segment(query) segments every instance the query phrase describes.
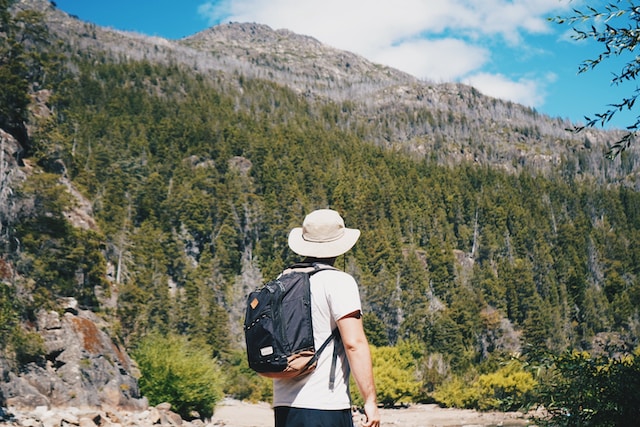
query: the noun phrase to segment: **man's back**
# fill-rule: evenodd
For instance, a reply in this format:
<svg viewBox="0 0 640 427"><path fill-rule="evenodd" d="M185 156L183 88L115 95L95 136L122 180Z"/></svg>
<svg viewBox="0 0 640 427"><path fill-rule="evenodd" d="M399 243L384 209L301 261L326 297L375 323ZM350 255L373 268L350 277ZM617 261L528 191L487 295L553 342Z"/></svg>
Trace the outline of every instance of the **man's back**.
<svg viewBox="0 0 640 427"><path fill-rule="evenodd" d="M315 371L305 377L287 380L283 379L274 380L274 406L286 406L333 410L350 408L349 392L348 387L349 368L342 344L338 341L333 341L320 356ZM355 311L361 311L360 300L356 281L346 273L336 270L328 270L317 273L311 277L311 292L313 331L316 348L320 346L336 327L338 319ZM333 367L334 348L337 344L337 359ZM333 387L329 382L335 377Z"/></svg>
<svg viewBox="0 0 640 427"><path fill-rule="evenodd" d="M276 427L353 427L348 386L350 369L363 399L366 419L362 427L380 427L380 418L377 404L370 349L363 327L360 297L355 279L347 273L336 271L322 271L312 276L311 287L313 328L316 345L322 343L337 325L340 335L340 342L333 340L330 348L321 354L315 371L298 382L291 380L274 380L274 410ZM337 257L349 251L360 237L360 230L346 227L339 213L330 209L317 209L306 216L301 227L295 227L289 232L288 241L290 249L298 255L305 257L304 262L319 262L333 266ZM333 369L337 369L333 386L331 382ZM340 350L335 358L333 348ZM334 360L337 366L331 367Z"/></svg>

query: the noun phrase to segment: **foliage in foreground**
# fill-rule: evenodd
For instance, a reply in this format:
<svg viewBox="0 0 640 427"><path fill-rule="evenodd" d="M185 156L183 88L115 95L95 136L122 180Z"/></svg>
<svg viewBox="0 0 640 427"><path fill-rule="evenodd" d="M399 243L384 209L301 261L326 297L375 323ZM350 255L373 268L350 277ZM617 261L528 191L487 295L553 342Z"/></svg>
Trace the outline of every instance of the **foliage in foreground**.
<svg viewBox="0 0 640 427"><path fill-rule="evenodd" d="M428 396L441 406L489 411L525 411L536 406L544 410L545 418L534 419L537 425L567 427L614 427L635 426L640 418L640 348L632 354L609 356L597 356L584 352L573 351L551 356L540 363L515 359L506 362L481 374L474 373L475 369L471 369L465 373L452 373L445 382L437 385ZM394 347L371 347L379 403L390 406L400 403L412 403L424 400L420 386L419 372L416 368L415 355L411 355L412 346L403 343ZM352 402L356 407L363 404L352 380Z"/></svg>
<svg viewBox="0 0 640 427"><path fill-rule="evenodd" d="M568 352L550 359L551 364L540 383L538 393L539 403L548 411L550 419L536 421L541 425L568 427L578 426L585 427L593 426L603 427L614 426L619 427L636 426L640 417L640 351L636 350L635 354L611 358L600 356L595 357L583 352Z"/></svg>
<svg viewBox="0 0 640 427"><path fill-rule="evenodd" d="M382 347L370 346L371 350L374 377L376 382L377 399L379 403L387 407L391 407L398 403L409 402L414 402L419 390L419 383L416 378L416 364L414 356L410 351L410 347L401 342L398 346L384 346ZM352 379L351 389L352 401L356 406L361 406L363 402L355 383Z"/></svg>
<svg viewBox="0 0 640 427"><path fill-rule="evenodd" d="M595 57L583 60L578 69L579 74L593 69L602 63L606 63L615 67L620 64L620 71L613 72L610 83L616 87L634 81L640 71L640 67L635 52L640 40L637 35L637 30L640 25L639 5L637 1L630 0L623 2L618 1L606 2L599 2L598 6L590 4L579 8L572 8L573 13L569 16L558 16L550 20L559 24L568 24L572 26L573 32L571 37L578 41L592 40L600 45L601 52ZM574 129L579 131L587 127L593 127L600 123L603 127L618 113L624 111L633 111L637 99L640 93L637 88L630 88L620 101L611 103L606 111L600 113L596 113L594 117L586 117L586 126L578 126ZM611 145L608 157L612 158L617 156L637 142L638 131L640 130L640 116L636 115L635 120L626 127L627 132L617 141Z"/></svg>
<svg viewBox="0 0 640 427"><path fill-rule="evenodd" d="M512 360L500 367L497 371L480 375L470 381L462 376L456 376L435 390L433 396L438 403L447 407L469 408L481 410L490 410L511 411L523 408L531 398L536 385L536 381L531 373L525 369L525 365L517 360Z"/></svg>
<svg viewBox="0 0 640 427"><path fill-rule="evenodd" d="M433 401L443 406L482 410L500 410L505 411L521 409L533 400L533 393L536 385L536 381L524 362L513 360L506 363L497 369L480 375L469 373L454 374L445 372L435 373L440 370L432 366L430 373L426 361L437 355L422 354L418 342L403 341L395 346L370 346L378 403L386 407L418 402ZM362 407L363 401L352 377L350 385L352 404L357 407ZM445 381L441 379L434 380L434 376L448 377Z"/></svg>
<svg viewBox="0 0 640 427"><path fill-rule="evenodd" d="M262 401L271 401L273 392L272 380L265 377L261 377L249 367L246 355L244 351L237 351L232 353L226 362L228 365L226 373L226 381L224 387L225 394L232 396L237 399L254 403Z"/></svg>
<svg viewBox="0 0 640 427"><path fill-rule="evenodd" d="M202 417L206 418L211 417L216 403L222 396L223 374L216 360L211 357L211 350L201 343L195 343L190 341L185 337L173 335L163 336L156 334L143 339L133 353L134 358L137 362L142 373L139 383L142 393L149 400L150 404L155 405L165 402L171 403L173 410L184 418L189 419Z"/></svg>

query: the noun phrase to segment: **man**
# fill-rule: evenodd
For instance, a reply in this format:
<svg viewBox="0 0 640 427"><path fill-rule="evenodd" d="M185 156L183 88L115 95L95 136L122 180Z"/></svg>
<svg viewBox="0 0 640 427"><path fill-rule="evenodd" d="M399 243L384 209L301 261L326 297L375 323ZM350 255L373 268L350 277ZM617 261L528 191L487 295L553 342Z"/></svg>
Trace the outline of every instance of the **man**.
<svg viewBox="0 0 640 427"><path fill-rule="evenodd" d="M362 425L366 427L380 427L380 418L377 405L370 350L363 328L360 296L355 278L345 272L335 269L329 269L318 272L311 276L311 299L314 340L317 348L326 340L337 325L340 335L340 340L335 340L320 354L315 371L301 378L291 379L274 379L274 410L276 427L353 427L349 390L349 376L350 370L364 400L365 419ZM304 262L314 262L333 266L336 258L351 249L360 236L360 230L346 228L342 217L335 210L321 209L310 213L305 217L302 227L292 229L288 239L289 247L297 254L305 257Z"/></svg>

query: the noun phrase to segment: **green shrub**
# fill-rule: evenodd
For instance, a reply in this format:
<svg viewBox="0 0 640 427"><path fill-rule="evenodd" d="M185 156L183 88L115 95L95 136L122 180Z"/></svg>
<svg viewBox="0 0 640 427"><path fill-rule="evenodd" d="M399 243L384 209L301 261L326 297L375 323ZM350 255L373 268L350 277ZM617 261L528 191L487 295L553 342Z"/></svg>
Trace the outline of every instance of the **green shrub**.
<svg viewBox="0 0 640 427"><path fill-rule="evenodd" d="M18 316L16 308L16 300L13 289L9 286L1 281L2 277L0 277L0 351L4 349L18 321ZM0 276L1 276L3 267L7 268L4 260L0 257Z"/></svg>
<svg viewBox="0 0 640 427"><path fill-rule="evenodd" d="M415 361L407 346L396 346L392 347L388 346L380 347L370 346L372 355L373 373L376 386L377 396L378 403L388 407L394 406L397 403L413 402L415 395L419 392L420 385L416 378L416 370ZM362 406L363 402L356 385L353 379L350 386L351 390L352 401L355 406Z"/></svg>
<svg viewBox="0 0 640 427"><path fill-rule="evenodd" d="M437 387L432 394L437 403L445 407L466 408L476 408L480 399L478 387L473 387L470 382L459 376L455 376Z"/></svg>
<svg viewBox="0 0 640 427"><path fill-rule="evenodd" d="M144 338L132 353L140 368L141 376L139 383L141 391L153 406L167 401L172 404L172 409L186 419L197 417L194 412L205 418L211 417L216 403L222 396L223 375L216 360L211 357L211 350L204 344L191 342L185 337L173 335L164 337L156 334Z"/></svg>
<svg viewBox="0 0 640 427"><path fill-rule="evenodd" d="M518 361L513 360L508 363L495 372L481 375L474 386L478 388L479 392L478 409L483 410L488 410L497 409L503 411L517 410L525 406L531 399L532 393L536 385L536 381L531 373L523 369L523 365Z"/></svg>
<svg viewBox="0 0 640 427"><path fill-rule="evenodd" d="M600 427L616 426L617 427L636 426L640 417L640 353L637 349L634 354L616 358L594 357L585 352L568 352L562 355L552 357L538 389L539 402L549 414L549 419L537 420L539 425L565 426Z"/></svg>
<svg viewBox="0 0 640 427"><path fill-rule="evenodd" d="M17 362L20 367L32 362L37 362L44 359L46 351L43 338L38 333L34 332L28 331L20 327L16 327L11 338L11 343L15 356Z"/></svg>
<svg viewBox="0 0 640 427"><path fill-rule="evenodd" d="M521 362L514 360L507 363L494 372L480 375L471 380L461 377L455 377L440 386L434 391L433 396L437 402L446 407L471 408L481 410L498 410L503 411L516 410L526 406L531 401L536 382L531 373L525 370Z"/></svg>
<svg viewBox="0 0 640 427"><path fill-rule="evenodd" d="M236 351L229 357L227 373L224 388L225 394L240 400L245 400L250 402L271 401L273 393L272 379L262 377L249 368L245 352L243 351Z"/></svg>

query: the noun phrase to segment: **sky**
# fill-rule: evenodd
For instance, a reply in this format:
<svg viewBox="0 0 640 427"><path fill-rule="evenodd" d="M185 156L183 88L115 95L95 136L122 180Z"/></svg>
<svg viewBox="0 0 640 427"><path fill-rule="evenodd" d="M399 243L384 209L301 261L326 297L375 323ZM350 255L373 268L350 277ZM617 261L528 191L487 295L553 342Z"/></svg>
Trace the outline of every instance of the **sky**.
<svg viewBox="0 0 640 427"><path fill-rule="evenodd" d="M636 89L633 81L624 86L614 86L611 82L614 73L619 74L626 60L602 64L586 73L578 73L579 66L584 60L597 58L603 47L595 42L577 41L572 38L572 25L549 22L548 17L572 15L572 8L583 8L585 0L108 0L54 0L58 8L85 21L106 27L174 40L189 36L215 25L230 22L248 22L265 24L274 29L284 28L299 34L311 36L330 46L358 54L374 62L396 68L430 82L459 82L471 85L486 95L523 104L552 117L566 118L577 124L607 110L610 104L620 102L623 96L630 96ZM619 112L606 128L623 128L635 122L634 112ZM603 4L598 0L588 0L589 5Z"/></svg>

